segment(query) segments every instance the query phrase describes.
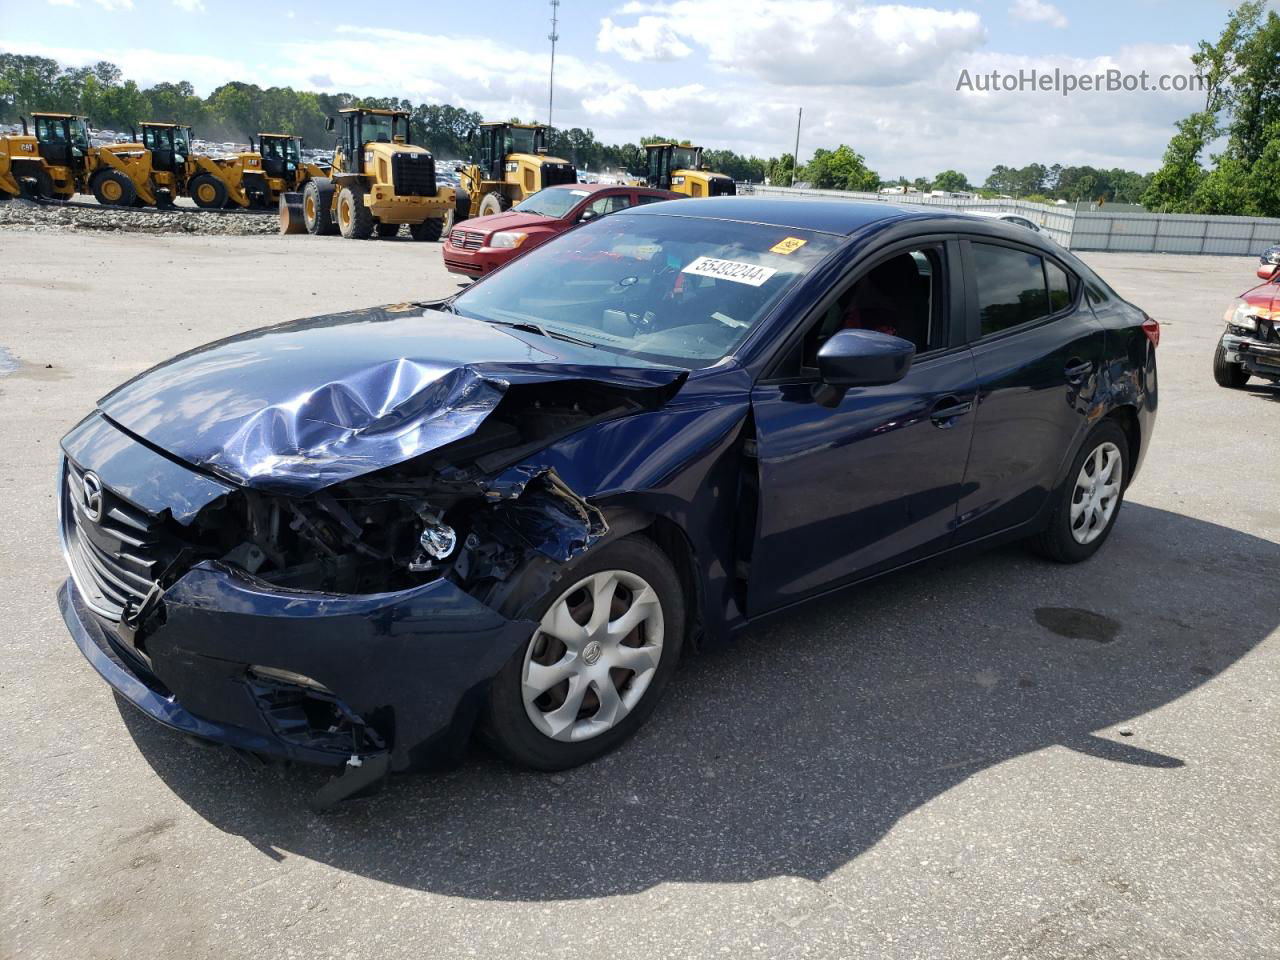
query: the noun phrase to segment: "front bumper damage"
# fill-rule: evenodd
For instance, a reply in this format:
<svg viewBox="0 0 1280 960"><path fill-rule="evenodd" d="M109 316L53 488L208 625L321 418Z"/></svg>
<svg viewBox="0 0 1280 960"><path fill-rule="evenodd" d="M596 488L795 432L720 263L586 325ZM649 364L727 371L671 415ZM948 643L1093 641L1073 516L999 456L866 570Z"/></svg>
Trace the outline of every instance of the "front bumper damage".
<svg viewBox="0 0 1280 960"><path fill-rule="evenodd" d="M1254 337L1240 335L1228 332L1221 336L1226 362L1241 364L1252 376L1280 381L1280 344L1263 341Z"/></svg>
<svg viewBox="0 0 1280 960"><path fill-rule="evenodd" d="M179 732L241 750L306 763L348 768L353 793L365 785L370 773L427 766L457 758L465 745L490 678L532 632L532 622L506 619L447 580L437 580L406 591L362 596L334 596L278 590L230 567L206 562L189 571L162 595L157 624L142 638L124 622L113 623L90 610L72 578L57 594L64 621L81 652L115 691L155 721ZM349 792L329 790L331 801Z"/></svg>

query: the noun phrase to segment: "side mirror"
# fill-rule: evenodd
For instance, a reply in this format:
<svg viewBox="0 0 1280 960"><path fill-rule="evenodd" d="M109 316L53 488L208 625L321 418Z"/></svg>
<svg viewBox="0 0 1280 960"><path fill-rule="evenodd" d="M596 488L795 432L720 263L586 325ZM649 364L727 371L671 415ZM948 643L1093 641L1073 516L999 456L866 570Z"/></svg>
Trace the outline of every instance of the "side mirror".
<svg viewBox="0 0 1280 960"><path fill-rule="evenodd" d="M579 222L586 222L595 219L600 215L599 212L591 208L588 208L583 211L579 217Z"/></svg>
<svg viewBox="0 0 1280 960"><path fill-rule="evenodd" d="M901 380L909 370L915 351L914 344L907 340L881 332L852 329L842 329L833 334L818 351L818 367L823 383L833 387L860 387L890 384Z"/></svg>
<svg viewBox="0 0 1280 960"><path fill-rule="evenodd" d="M335 128L335 122L333 117L326 117L325 122L325 130L328 132L332 132Z"/></svg>
<svg viewBox="0 0 1280 960"><path fill-rule="evenodd" d="M1257 269L1256 273L1257 277L1265 281L1276 280L1280 281L1280 263L1274 264L1263 264Z"/></svg>

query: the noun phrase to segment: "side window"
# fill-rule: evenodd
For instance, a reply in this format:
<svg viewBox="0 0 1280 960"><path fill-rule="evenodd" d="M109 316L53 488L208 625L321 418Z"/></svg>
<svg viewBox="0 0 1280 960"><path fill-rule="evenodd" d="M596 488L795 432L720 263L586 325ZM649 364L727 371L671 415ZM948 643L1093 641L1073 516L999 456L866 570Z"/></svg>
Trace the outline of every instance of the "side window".
<svg viewBox="0 0 1280 960"><path fill-rule="evenodd" d="M1056 312L1069 306L1073 299L1070 278L1066 271L1051 261L1045 259L1044 264L1047 282L1050 311Z"/></svg>
<svg viewBox="0 0 1280 960"><path fill-rule="evenodd" d="M1011 248L973 242L972 251L982 337L1045 317L1051 313L1044 267L1041 256Z"/></svg>
<svg viewBox="0 0 1280 960"><path fill-rule="evenodd" d="M588 205L584 212L591 211L591 217L598 217L624 209L630 206L630 197L625 194L616 194L599 198Z"/></svg>
<svg viewBox="0 0 1280 960"><path fill-rule="evenodd" d="M644 194L639 194L637 200L637 205L645 205L653 203L665 201L667 198L660 196Z"/></svg>
<svg viewBox="0 0 1280 960"><path fill-rule="evenodd" d="M808 368L816 368L818 351L830 336L842 329L859 329L880 331L909 340L915 344L917 354L922 354L943 345L945 293L942 248L930 246L903 252L877 265L854 282L823 314L805 336L799 357L793 365Z"/></svg>

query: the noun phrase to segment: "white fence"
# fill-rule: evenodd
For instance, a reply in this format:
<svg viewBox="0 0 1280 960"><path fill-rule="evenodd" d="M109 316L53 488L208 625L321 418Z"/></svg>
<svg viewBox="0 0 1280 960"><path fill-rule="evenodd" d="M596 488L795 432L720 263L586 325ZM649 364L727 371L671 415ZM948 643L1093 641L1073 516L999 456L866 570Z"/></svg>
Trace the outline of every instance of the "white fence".
<svg viewBox="0 0 1280 960"><path fill-rule="evenodd" d="M896 204L937 206L952 210L1008 213L1026 217L1060 244L1077 251L1147 252L1219 255L1257 255L1268 246L1280 242L1280 219L1143 213L1104 207L1087 209L1010 200L971 200L915 194L889 195L843 191L752 186L755 195L870 201Z"/></svg>

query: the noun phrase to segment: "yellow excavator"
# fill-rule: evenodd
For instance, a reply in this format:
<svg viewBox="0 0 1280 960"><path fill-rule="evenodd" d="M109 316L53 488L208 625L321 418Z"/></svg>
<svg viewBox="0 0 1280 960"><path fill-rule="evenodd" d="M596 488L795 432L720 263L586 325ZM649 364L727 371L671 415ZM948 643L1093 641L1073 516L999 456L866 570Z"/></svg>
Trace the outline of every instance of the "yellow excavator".
<svg viewBox="0 0 1280 960"><path fill-rule="evenodd" d="M648 186L671 191L693 197L736 195L736 185L732 178L722 174L712 172L703 163L703 147L680 145L672 143L654 143L646 145L647 174L646 181Z"/></svg>
<svg viewBox="0 0 1280 960"><path fill-rule="evenodd" d="M250 152L237 155L245 194L251 206L273 209L278 207L281 194L301 191L310 179L327 176L328 171L319 165L304 161L301 156L301 138L293 135L259 132L256 144L250 137Z"/></svg>
<svg viewBox="0 0 1280 960"><path fill-rule="evenodd" d="M300 196L287 191L280 199L281 232L299 232L301 228L314 235L340 233L344 238L394 237L405 224L414 240L439 240L446 214L456 207L454 188L437 186L433 154L422 146L412 145L408 112L368 108L348 108L340 111L341 128L330 175L309 178ZM325 128L334 130L334 120L330 117Z"/></svg>
<svg viewBox="0 0 1280 960"><path fill-rule="evenodd" d="M457 208L446 222L445 231L450 230L454 222L473 217L499 213L546 187L577 182L577 170L569 161L546 155L546 127L538 124L487 122L479 125L468 138L473 148L472 162L458 166L460 185Z"/></svg>
<svg viewBox="0 0 1280 960"><path fill-rule="evenodd" d="M125 202L131 204L146 191L150 175L150 158L139 143L91 146L87 117L61 113L38 112L32 114L32 124L21 118L23 133L0 137L0 199L28 195L48 199L68 200L76 193L92 192L102 203Z"/></svg>

